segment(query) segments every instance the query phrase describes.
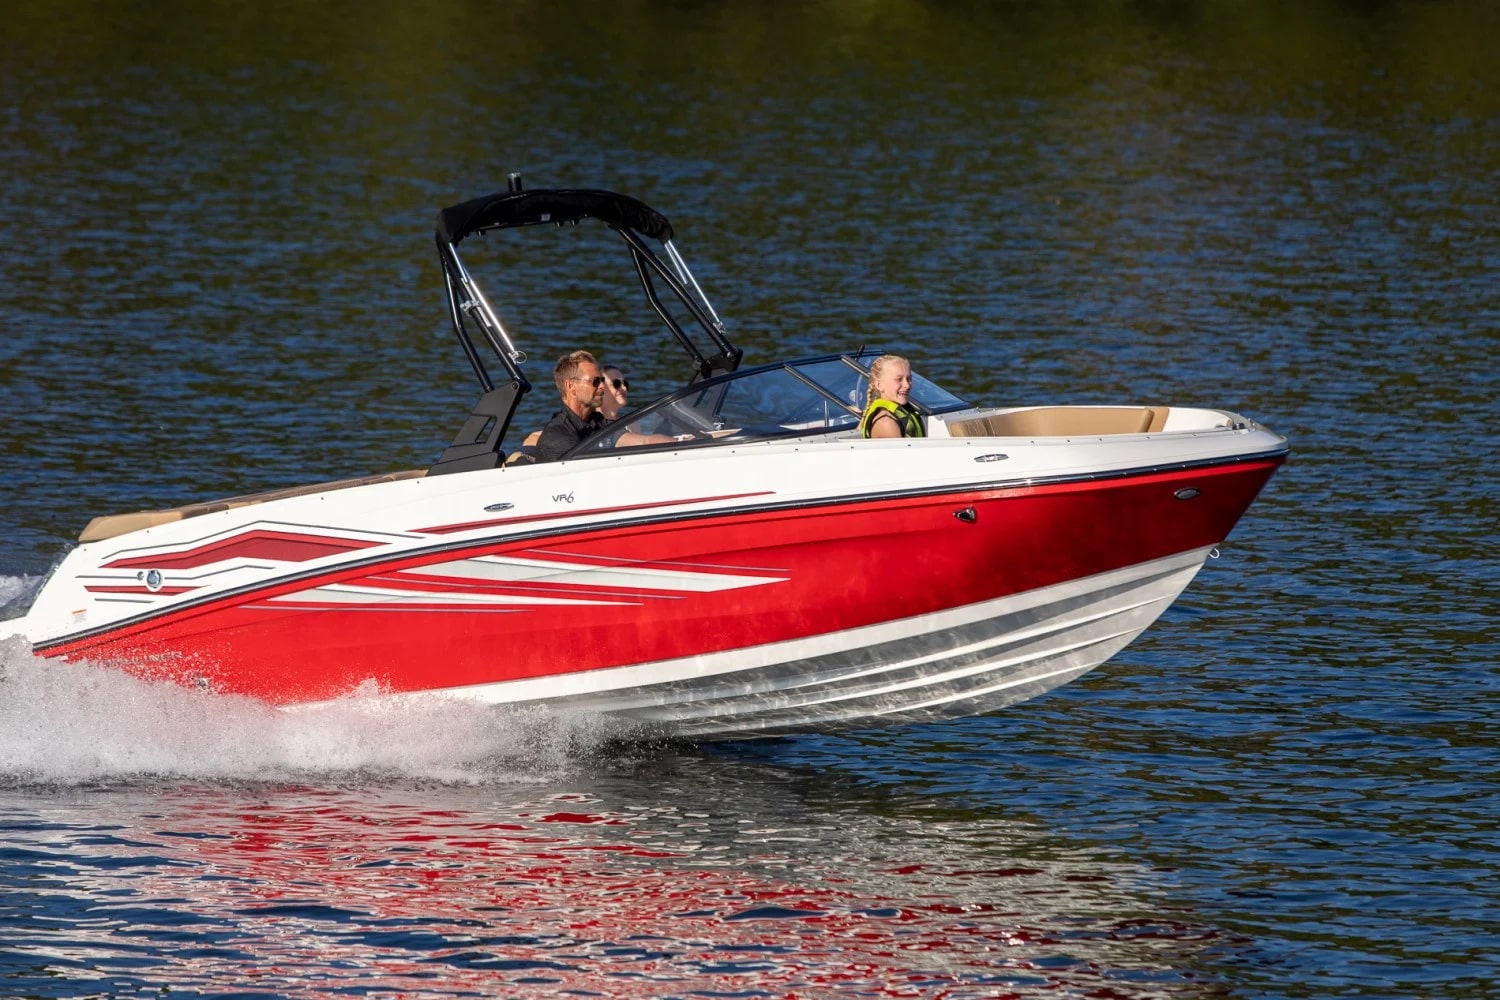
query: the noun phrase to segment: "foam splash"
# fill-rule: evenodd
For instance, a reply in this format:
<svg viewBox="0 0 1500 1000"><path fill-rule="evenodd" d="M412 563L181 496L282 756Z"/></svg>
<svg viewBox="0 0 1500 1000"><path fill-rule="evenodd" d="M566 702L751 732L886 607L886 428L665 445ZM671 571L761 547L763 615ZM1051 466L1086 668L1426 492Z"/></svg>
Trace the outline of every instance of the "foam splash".
<svg viewBox="0 0 1500 1000"><path fill-rule="evenodd" d="M0 784L77 784L123 779L154 778L242 781L354 781L362 783L412 779L468 783L552 781L604 747L631 735L628 725L595 715L506 710L433 696L397 703L371 693L288 713L250 698L190 690L170 683L143 681L115 669L37 657L19 637L0 640Z"/></svg>
<svg viewBox="0 0 1500 1000"><path fill-rule="evenodd" d="M5 620L20 616L40 588L45 579L44 575L24 575L20 576L0 576L0 636L7 631L2 627Z"/></svg>

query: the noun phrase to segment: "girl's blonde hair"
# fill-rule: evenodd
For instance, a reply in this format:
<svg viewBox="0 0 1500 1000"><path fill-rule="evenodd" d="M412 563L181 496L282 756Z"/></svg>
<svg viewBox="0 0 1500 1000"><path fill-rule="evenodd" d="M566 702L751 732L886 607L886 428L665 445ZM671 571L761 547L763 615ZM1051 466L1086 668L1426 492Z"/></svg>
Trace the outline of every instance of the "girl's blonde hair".
<svg viewBox="0 0 1500 1000"><path fill-rule="evenodd" d="M911 364L907 358L893 354L884 354L873 361L869 367L869 381L867 387L866 409L878 396L875 386L875 380L883 375L887 367L894 363L904 364L910 372Z"/></svg>

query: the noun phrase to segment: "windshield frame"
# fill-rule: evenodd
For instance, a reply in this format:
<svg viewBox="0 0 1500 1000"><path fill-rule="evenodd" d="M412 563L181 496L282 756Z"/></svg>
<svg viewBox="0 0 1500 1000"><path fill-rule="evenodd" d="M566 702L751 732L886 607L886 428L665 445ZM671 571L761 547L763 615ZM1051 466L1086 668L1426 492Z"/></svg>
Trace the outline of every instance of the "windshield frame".
<svg viewBox="0 0 1500 1000"><path fill-rule="evenodd" d="M740 369L695 382L672 391L628 413L588 437L563 456L563 461L616 454L614 440L627 430L636 428L645 433L664 433L676 439L668 443L634 446L630 450L666 450L831 435L856 431L864 409L862 392L868 384L869 364L884 352L867 349L854 352L813 356ZM822 427L810 422L800 427L776 423L729 427L719 416L735 383L767 378L781 372L807 390L806 403L822 401L825 415ZM972 405L913 371L913 393L908 405L922 416L972 409ZM858 391L846 399L810 374L808 369L840 363L847 369ZM831 424L833 410L845 417ZM703 413L707 402L709 415Z"/></svg>

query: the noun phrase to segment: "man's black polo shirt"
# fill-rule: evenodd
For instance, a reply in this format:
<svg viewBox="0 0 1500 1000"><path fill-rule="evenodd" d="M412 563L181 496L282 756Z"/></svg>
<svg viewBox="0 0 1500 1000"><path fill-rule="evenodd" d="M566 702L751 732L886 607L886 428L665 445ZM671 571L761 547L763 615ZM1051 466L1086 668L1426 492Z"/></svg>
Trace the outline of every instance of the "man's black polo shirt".
<svg viewBox="0 0 1500 1000"><path fill-rule="evenodd" d="M599 410L593 411L587 420L581 419L565 406L558 411L544 428L536 445L540 461L556 461L585 438L604 426L606 422Z"/></svg>

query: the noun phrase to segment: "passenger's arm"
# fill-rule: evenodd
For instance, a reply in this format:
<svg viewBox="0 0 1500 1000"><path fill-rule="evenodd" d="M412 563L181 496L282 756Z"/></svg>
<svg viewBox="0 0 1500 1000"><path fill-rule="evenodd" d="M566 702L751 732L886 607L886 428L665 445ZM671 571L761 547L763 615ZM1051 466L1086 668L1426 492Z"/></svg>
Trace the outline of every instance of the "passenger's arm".
<svg viewBox="0 0 1500 1000"><path fill-rule="evenodd" d="M889 412L881 411L874 419L871 425L870 434L871 438L898 438L902 436L900 426L895 418Z"/></svg>
<svg viewBox="0 0 1500 1000"><path fill-rule="evenodd" d="M645 434L627 430L616 439L616 447L627 447L656 444L664 444L685 439L682 437L676 437L660 434Z"/></svg>

